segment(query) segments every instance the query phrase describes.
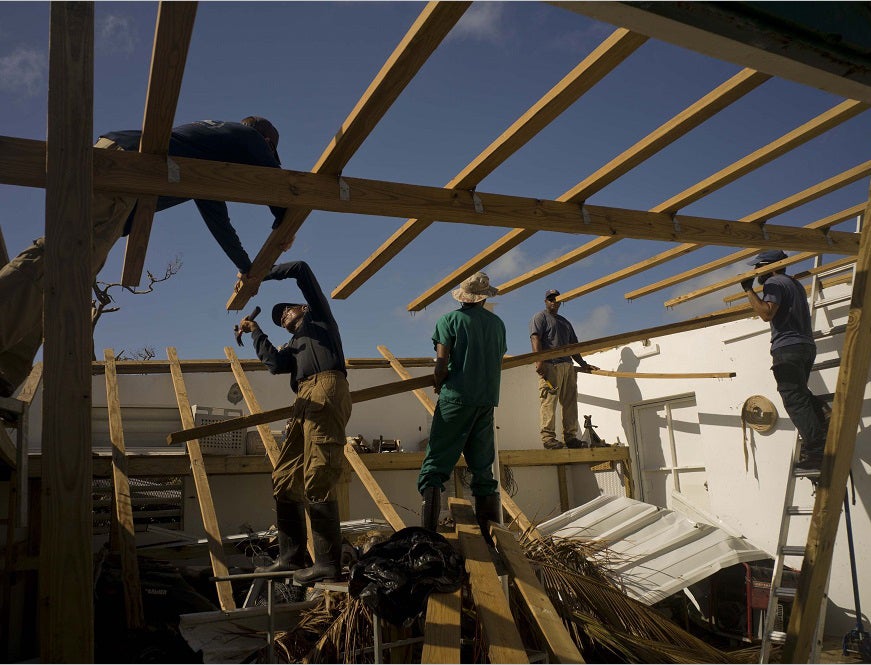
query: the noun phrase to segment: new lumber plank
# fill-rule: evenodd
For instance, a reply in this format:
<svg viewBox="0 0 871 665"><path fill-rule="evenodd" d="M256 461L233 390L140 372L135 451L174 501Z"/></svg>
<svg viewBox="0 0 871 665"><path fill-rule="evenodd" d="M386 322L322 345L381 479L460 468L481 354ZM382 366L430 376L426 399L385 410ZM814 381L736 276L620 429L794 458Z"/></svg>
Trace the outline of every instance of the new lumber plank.
<svg viewBox="0 0 871 665"><path fill-rule="evenodd" d="M650 212L663 212L674 214L678 209L696 201L812 138L835 125L853 117L867 108L857 106L855 102L846 102L823 114L698 183L659 205L651 208ZM739 222L751 224L765 224L769 218L781 214L855 181L871 173L871 161L867 161L740 219ZM691 242L686 242L650 258L617 271L562 294L558 300L563 301L577 298L694 251L703 245ZM576 249L509 282L507 286L516 288L571 264L580 259L575 258ZM606 243L604 237L590 242L583 256L589 255L591 249L603 249L613 243Z"/></svg>
<svg viewBox="0 0 871 665"><path fill-rule="evenodd" d="M550 662L567 663L586 663L570 636L563 622L537 578L533 569L520 547L514 535L510 531L491 525L491 533L505 564L512 576L515 584L531 615L540 637L545 644L550 655Z"/></svg>
<svg viewBox="0 0 871 665"><path fill-rule="evenodd" d="M753 315L749 305L745 307L735 307L680 322L610 336L566 346L504 358L502 364L503 371L535 362L577 353L588 354L645 339L697 329L743 319ZM273 410L172 433L167 436L167 444L184 442L194 438L213 435L289 417L293 407L281 407ZM433 377L430 375L351 391L352 403L403 393L432 385ZM546 451L552 459L571 452L567 450ZM502 451L509 454L514 451Z"/></svg>
<svg viewBox="0 0 871 665"><path fill-rule="evenodd" d="M624 298L632 300L658 291L737 262L751 257L760 252L759 248L748 248L728 255L705 264L624 294ZM828 228L861 214L864 209L865 203L856 205L824 218L808 224L805 228Z"/></svg>
<svg viewBox="0 0 871 665"><path fill-rule="evenodd" d="M802 280L815 274L819 274L825 272L848 266L855 263L855 259L842 259L792 275L795 279ZM819 289L823 290L839 284L851 283L852 279L852 274L847 274L836 278L821 280ZM724 302L729 303L737 301L745 301L747 295L742 291L739 293L732 294L723 298ZM810 296L811 289L811 285L805 285L805 292ZM762 289L754 289L762 297Z"/></svg>
<svg viewBox="0 0 871 665"><path fill-rule="evenodd" d="M106 364L106 386L110 441L112 445L112 470L114 497L114 505L121 562L125 612L129 629L139 629L145 627L145 622L135 538L135 530L129 481L127 470L127 461L117 375L114 370L115 355L113 350L108 348L103 350Z"/></svg>
<svg viewBox="0 0 871 665"><path fill-rule="evenodd" d="M799 251L815 251L855 255L858 251L858 234L815 230L767 224L764 229L752 224L739 224L734 221L685 215L673 217L667 214L600 206L580 206L565 202L478 192L474 195L484 207L479 213L472 193L440 188L355 178L343 178L350 191L350 197L342 198L334 178L318 174L184 158L174 158L182 173L181 181L168 183L162 175L165 164L156 156L122 151L95 150L94 154L95 186L103 191L137 194L161 194L191 198L211 198L279 206L299 205L333 212L406 217L413 214L446 222L644 239L676 241L686 240L701 244L766 247Z"/></svg>
<svg viewBox="0 0 871 665"><path fill-rule="evenodd" d="M231 347L225 347L225 354L230 362L233 373L249 411L251 414L263 412L235 352ZM280 449L268 424L259 424L257 429L273 468L277 466L280 456Z"/></svg>
<svg viewBox="0 0 871 665"><path fill-rule="evenodd" d="M373 80L313 167L312 172L338 176L356 151L372 131L383 116L469 7L472 2L458 1L454 2L428 2L421 13ZM240 310L256 292L260 283L282 252L288 248L312 209L304 206L288 208L278 228L274 229L252 263L248 277L236 283L234 291L226 305L228 310Z"/></svg>
<svg viewBox="0 0 871 665"><path fill-rule="evenodd" d="M710 92L639 141L559 197L561 201L582 202L709 118L770 78L752 70L743 70ZM417 311L429 304L457 283L502 255L533 234L516 229L498 240L409 304L409 311ZM617 239L599 238L570 253L573 261L577 261L614 243ZM500 292L507 292L523 284L513 280L499 287ZM559 269L555 264L546 264L540 277Z"/></svg>
<svg viewBox="0 0 871 665"><path fill-rule="evenodd" d="M398 532L406 526L381 488L351 443L345 445L345 456L365 488L388 523Z"/></svg>
<svg viewBox="0 0 871 665"><path fill-rule="evenodd" d="M424 639L421 659L421 663L432 663L445 664L460 663L461 631L462 586L455 591L447 593L433 593L428 597L424 631ZM448 541L455 549L459 548L456 532L443 534Z"/></svg>
<svg viewBox="0 0 871 665"><path fill-rule="evenodd" d="M90 310L92 237L92 153L94 57L93 53L94 33L93 4L86 2L59 2L50 4L47 139L46 160L43 164L46 192L43 360L45 364L42 443L45 462L42 491L42 540L39 553L40 662L94 662L93 572L91 520L91 383L89 363L93 353Z"/></svg>
<svg viewBox="0 0 871 665"><path fill-rule="evenodd" d="M871 225L864 225L861 250L858 257L852 299L841 354L841 359L822 467L795 600L793 606L783 653L783 662L806 662L810 655L812 642L831 568L833 551L839 525L841 508L854 455L857 429L860 418L871 357L871 334L868 319L871 314L871 291L868 287L868 278L871 267ZM868 219L871 212L871 197L863 218Z"/></svg>
<svg viewBox="0 0 871 665"><path fill-rule="evenodd" d="M214 577L225 577L229 574L226 559L209 483L198 439L190 439L187 444L188 454L190 458L191 473L193 477L204 527L209 543L209 551ZM167 357L170 364L173 386L183 426L187 429L194 427L194 419L183 376L178 361L177 353L175 347L167 347ZM236 608L230 581L217 581L216 585L219 603L222 610L232 610Z"/></svg>
<svg viewBox="0 0 871 665"><path fill-rule="evenodd" d="M731 378L736 376L736 372L713 372L691 373L646 373L624 372L605 370L592 370L591 374L618 378L649 379L682 379Z"/></svg>
<svg viewBox="0 0 871 665"><path fill-rule="evenodd" d="M452 179L444 187L451 189L469 189L474 187L570 106L647 41L645 37L619 28L606 39ZM431 219L410 218L330 294L337 299L345 299L370 278L430 225ZM514 240L515 245L525 238ZM450 284L461 282L461 278Z"/></svg>
<svg viewBox="0 0 871 665"><path fill-rule="evenodd" d="M153 360L141 361L135 360L125 361L116 361L116 373L121 374L141 374L170 373L169 363L164 360ZM206 373L225 372L230 368L229 361L221 359L202 359L200 360L180 360L180 367L184 373ZM377 369L390 367L389 363L381 358L346 358L346 368ZM430 358L422 358L414 357L397 359L406 367L434 367L434 360ZM246 372L257 371L267 371L266 366L257 358L239 360L240 367ZM92 374L97 375L104 373L104 362L95 360L92 364Z"/></svg>
<svg viewBox="0 0 871 665"><path fill-rule="evenodd" d="M140 145L140 152L166 156L168 148L197 8L197 2L179 1L168 2L164 0L159 2ZM121 281L124 286L137 286L140 282L153 219L157 204L157 196L139 198L126 244Z"/></svg>
<svg viewBox="0 0 871 665"><path fill-rule="evenodd" d="M498 576L490 552L478 526L470 502L452 497L448 502L457 525L456 530L461 549L466 561L466 569L469 574L469 585L488 648L488 656L491 663L529 663L522 640L509 608L509 604Z"/></svg>

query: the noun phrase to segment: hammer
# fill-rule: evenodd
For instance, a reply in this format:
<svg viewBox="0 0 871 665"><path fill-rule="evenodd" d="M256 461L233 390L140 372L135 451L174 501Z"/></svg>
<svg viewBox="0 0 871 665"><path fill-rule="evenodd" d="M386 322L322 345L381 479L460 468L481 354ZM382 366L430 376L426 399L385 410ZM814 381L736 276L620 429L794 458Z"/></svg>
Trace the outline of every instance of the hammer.
<svg viewBox="0 0 871 665"><path fill-rule="evenodd" d="M234 326L235 338L238 346L243 346L242 335L243 334L238 324ZM243 319L253 321L258 316L261 311L261 307L256 306L249 315L245 316Z"/></svg>

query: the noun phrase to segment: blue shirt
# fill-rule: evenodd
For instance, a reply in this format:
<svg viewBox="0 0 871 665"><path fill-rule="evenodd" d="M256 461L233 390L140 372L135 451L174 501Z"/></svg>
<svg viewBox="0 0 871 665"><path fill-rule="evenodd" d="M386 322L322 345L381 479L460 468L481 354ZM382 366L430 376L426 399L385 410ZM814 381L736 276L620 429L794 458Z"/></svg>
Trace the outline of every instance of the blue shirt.
<svg viewBox="0 0 871 665"><path fill-rule="evenodd" d="M778 308L774 318L770 321L771 335L771 352L786 346L797 344L815 345L812 328L810 313L805 290L796 280L784 274L774 273L763 285L763 301L776 303Z"/></svg>
<svg viewBox="0 0 871 665"><path fill-rule="evenodd" d="M207 120L181 125L172 130L168 152L169 156L175 156L260 166L280 168L280 164L267 143L256 130L240 123ZM251 266L251 261L230 221L225 201L195 200L198 209L209 230L230 259L242 273L247 273ZM141 130L125 130L100 135L113 141L126 151L139 151ZM159 196L156 210L161 211L190 199L186 198ZM279 224L284 214L284 208L269 206L275 218L273 229ZM127 236L133 218L132 212L122 234Z"/></svg>
<svg viewBox="0 0 871 665"><path fill-rule="evenodd" d="M564 316L551 314L546 310L542 310L533 317L529 325L530 335L538 335L541 343L541 350L579 343L571 323ZM554 363L572 362L571 356L564 356L544 361Z"/></svg>

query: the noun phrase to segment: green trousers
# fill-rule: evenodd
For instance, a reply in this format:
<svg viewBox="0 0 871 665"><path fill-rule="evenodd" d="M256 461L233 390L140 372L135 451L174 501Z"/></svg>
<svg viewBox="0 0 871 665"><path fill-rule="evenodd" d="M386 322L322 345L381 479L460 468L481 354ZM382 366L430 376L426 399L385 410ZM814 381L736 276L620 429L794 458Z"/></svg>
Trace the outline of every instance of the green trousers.
<svg viewBox="0 0 871 665"><path fill-rule="evenodd" d="M493 475L493 465L495 458L494 433L494 406L468 406L445 401L440 399L435 410L425 457L418 479L418 490L422 493L428 487L439 487L442 491L462 453L472 476L471 488L473 496L486 496L497 492L498 484Z"/></svg>

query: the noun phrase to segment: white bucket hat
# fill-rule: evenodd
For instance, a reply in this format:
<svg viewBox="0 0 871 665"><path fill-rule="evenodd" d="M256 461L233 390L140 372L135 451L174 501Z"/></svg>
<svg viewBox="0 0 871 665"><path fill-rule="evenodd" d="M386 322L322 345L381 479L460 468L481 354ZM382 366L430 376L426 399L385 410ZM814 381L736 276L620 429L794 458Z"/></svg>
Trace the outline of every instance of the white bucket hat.
<svg viewBox="0 0 871 665"><path fill-rule="evenodd" d="M459 288L453 290L452 294L455 300L464 303L477 303L497 294L498 289L490 286L489 277L483 272L477 272L462 282Z"/></svg>

